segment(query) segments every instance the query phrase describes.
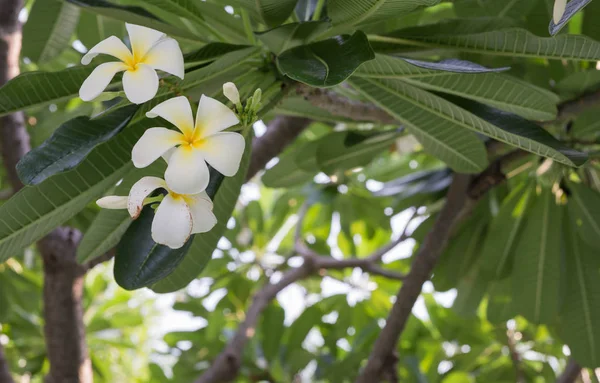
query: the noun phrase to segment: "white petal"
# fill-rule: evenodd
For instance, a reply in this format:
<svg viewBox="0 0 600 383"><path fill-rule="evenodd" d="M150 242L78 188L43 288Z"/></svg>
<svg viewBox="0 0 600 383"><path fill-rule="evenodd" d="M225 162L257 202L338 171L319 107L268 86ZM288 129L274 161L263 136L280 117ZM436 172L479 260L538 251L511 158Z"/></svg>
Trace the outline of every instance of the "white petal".
<svg viewBox="0 0 600 383"><path fill-rule="evenodd" d="M157 31L153 29L133 24L126 23L126 27L129 36L133 54L136 60L141 60L146 54L159 40L165 36L164 32Z"/></svg>
<svg viewBox="0 0 600 383"><path fill-rule="evenodd" d="M199 199L204 201L210 205L210 206L212 210L213 204L213 202L212 201L206 192L207 191L203 191L197 194L191 195L188 197L195 200L197 200Z"/></svg>
<svg viewBox="0 0 600 383"><path fill-rule="evenodd" d="M223 85L223 92L224 96L232 102L232 103L236 105L240 103L240 99L239 92L235 84L231 82L228 82Z"/></svg>
<svg viewBox="0 0 600 383"><path fill-rule="evenodd" d="M127 209L128 200L128 196L107 196L102 198L101 198L96 201L97 205L102 208L109 209Z"/></svg>
<svg viewBox="0 0 600 383"><path fill-rule="evenodd" d="M202 152L206 161L213 167L222 174L226 176L233 176L238 172L242 156L244 152L245 145L245 141L242 135L234 132L222 132L210 136L205 139L200 149Z"/></svg>
<svg viewBox="0 0 600 383"><path fill-rule="evenodd" d="M177 145L181 144L184 137L181 133L165 128L151 128L146 130L132 149L132 160L135 167L140 168L144 168L152 163L167 151Z"/></svg>
<svg viewBox="0 0 600 383"><path fill-rule="evenodd" d="M123 87L128 100L136 104L141 104L153 98L157 93L159 82L158 77L154 69L148 65L142 64L137 64L137 69L133 71L127 70L123 76Z"/></svg>
<svg viewBox="0 0 600 383"><path fill-rule="evenodd" d="M89 64L93 58L99 54L106 54L111 55L115 57L124 62L126 62L131 59L132 55L126 45L119 39L115 36L111 36L106 39L100 42L93 47L82 57L81 62L84 66L85 65Z"/></svg>
<svg viewBox="0 0 600 383"><path fill-rule="evenodd" d="M173 191L180 194L196 194L206 189L209 182L209 171L201 151L192 148L188 145L182 145L177 148L170 158L168 166L165 175L165 179L169 188Z"/></svg>
<svg viewBox="0 0 600 383"><path fill-rule="evenodd" d="M172 147L174 148L171 148L164 153L163 152L162 157L168 165L170 158L175 151L176 149L176 147Z"/></svg>
<svg viewBox="0 0 600 383"><path fill-rule="evenodd" d="M164 71L183 79L184 77L184 61L182 52L177 41L171 38L165 38L160 41L150 49L143 60L145 64L149 65L155 69Z"/></svg>
<svg viewBox="0 0 600 383"><path fill-rule="evenodd" d="M167 188L165 181L162 178L148 176L142 178L133 185L130 191L128 199L128 206L127 206L130 216L135 219L139 216L143 207L143 202L145 198L155 190L159 188Z"/></svg>
<svg viewBox="0 0 600 383"><path fill-rule="evenodd" d="M553 18L554 24L558 24L562 18L564 14L566 7L567 0L555 0L553 12Z"/></svg>
<svg viewBox="0 0 600 383"><path fill-rule="evenodd" d="M154 118L159 116L170 122L182 131L186 136L190 137L192 133L194 124L192 110L188 99L184 96L179 96L167 100L159 104L145 114L149 118Z"/></svg>
<svg viewBox="0 0 600 383"><path fill-rule="evenodd" d="M80 98L84 101L91 101L100 95L109 84L115 75L116 73L128 69L126 65L120 62L111 62L109 63L104 63L95 68L82 84L79 93Z"/></svg>
<svg viewBox="0 0 600 383"><path fill-rule="evenodd" d="M196 119L196 123L195 127L198 131L197 136L204 137L214 134L239 123L239 120L233 111L219 101L209 97L202 95L199 104Z"/></svg>
<svg viewBox="0 0 600 383"><path fill-rule="evenodd" d="M188 198L188 205L191 213L193 225L192 229L192 233L202 233L210 231L217 223L217 219L212 211L212 202L209 202L202 198Z"/></svg>
<svg viewBox="0 0 600 383"><path fill-rule="evenodd" d="M165 245L174 249L181 248L190 237L192 230L192 218L189 207L181 196L174 198L169 194L162 201L156 211L152 224L151 231L153 240L159 244Z"/></svg>

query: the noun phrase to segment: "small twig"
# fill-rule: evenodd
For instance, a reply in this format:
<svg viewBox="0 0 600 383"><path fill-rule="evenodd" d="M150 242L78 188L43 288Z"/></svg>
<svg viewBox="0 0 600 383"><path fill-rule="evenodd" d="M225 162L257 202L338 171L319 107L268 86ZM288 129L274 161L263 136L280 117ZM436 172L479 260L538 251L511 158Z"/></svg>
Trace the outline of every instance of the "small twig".
<svg viewBox="0 0 600 383"><path fill-rule="evenodd" d="M507 328L507 344L511 358L515 371L516 379L516 383L520 383L525 382L525 378L524 373L522 369L521 362L521 357L516 348L516 342L515 333L513 329Z"/></svg>
<svg viewBox="0 0 600 383"><path fill-rule="evenodd" d="M582 369L581 367L574 359L570 358L568 361L566 366L563 372L557 380L557 383L574 383L579 376Z"/></svg>
<svg viewBox="0 0 600 383"><path fill-rule="evenodd" d="M108 261L114 257L116 251L115 247L104 254L92 259L83 265L83 267L86 272L90 270L98 265L107 261Z"/></svg>

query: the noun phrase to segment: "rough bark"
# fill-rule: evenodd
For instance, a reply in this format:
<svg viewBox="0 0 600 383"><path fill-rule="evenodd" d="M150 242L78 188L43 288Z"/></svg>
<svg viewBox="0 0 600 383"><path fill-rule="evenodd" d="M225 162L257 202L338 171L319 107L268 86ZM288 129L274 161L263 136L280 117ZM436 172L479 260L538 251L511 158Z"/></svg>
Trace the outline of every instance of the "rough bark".
<svg viewBox="0 0 600 383"><path fill-rule="evenodd" d="M14 381L10 373L10 370L9 365L4 353L4 349L2 344L0 342L0 383L14 383Z"/></svg>
<svg viewBox="0 0 600 383"><path fill-rule="evenodd" d="M23 0L0 0L0 86L4 85L8 81L19 74L19 57L21 46L21 24L18 20L18 15L23 5ZM16 165L20 158L20 154L29 151L29 138L25 126L24 115L21 111L6 116L0 117L0 148L2 152L2 158L5 165L8 177L14 189L19 189L23 186L16 172Z"/></svg>
<svg viewBox="0 0 600 383"><path fill-rule="evenodd" d="M86 346L82 301L84 276L86 271L85 267L76 262L76 250L82 234L75 229L67 228L58 228L39 242L38 246L43 258L44 272L44 303L45 325L44 329L50 366L50 371L46 378L45 383L72 383L89 382L93 380L91 365Z"/></svg>
<svg viewBox="0 0 600 383"><path fill-rule="evenodd" d="M254 141L252 155L247 174L246 180L253 178L259 171L263 169L269 161L281 153L290 143L294 141L301 132L311 123L311 119L297 117L283 116L277 116L268 126L264 135Z"/></svg>

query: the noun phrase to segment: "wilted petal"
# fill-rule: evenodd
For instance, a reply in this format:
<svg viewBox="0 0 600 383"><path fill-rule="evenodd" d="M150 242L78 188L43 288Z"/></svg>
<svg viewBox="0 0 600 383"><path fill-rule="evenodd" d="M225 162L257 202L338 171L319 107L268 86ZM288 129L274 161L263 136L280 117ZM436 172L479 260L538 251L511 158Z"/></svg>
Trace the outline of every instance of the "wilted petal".
<svg viewBox="0 0 600 383"><path fill-rule="evenodd" d="M202 95L199 104L196 118L195 135L199 137L206 137L213 134L215 134L240 122L234 112L219 101L207 96Z"/></svg>
<svg viewBox="0 0 600 383"><path fill-rule="evenodd" d="M193 225L192 229L192 233L202 233L210 231L217 223L217 219L212 211L212 203L202 198L194 196L195 197L188 198L188 205L191 213Z"/></svg>
<svg viewBox="0 0 600 383"><path fill-rule="evenodd" d="M177 148L169 159L169 163L165 175L165 179L170 189L175 192L181 194L196 194L206 189L209 182L209 171L201 151L192 148L188 145L182 145Z"/></svg>
<svg viewBox="0 0 600 383"><path fill-rule="evenodd" d="M115 36L111 36L106 39L100 42L93 47L83 56L81 60L81 64L86 65L90 63L93 58L100 54L106 54L111 55L115 57L124 62L126 62L132 57L131 53L125 44L119 39Z"/></svg>
<svg viewBox="0 0 600 383"><path fill-rule="evenodd" d="M205 139L200 149L202 152L206 161L213 167L222 174L226 176L232 176L236 174L239 169L245 146L245 141L242 135L234 132L222 132L210 136Z"/></svg>
<svg viewBox="0 0 600 383"><path fill-rule="evenodd" d="M154 69L148 65L142 64L137 64L137 69L132 71L130 70L126 71L123 76L123 87L128 100L136 104L141 104L153 98L157 93L159 81L156 73Z"/></svg>
<svg viewBox="0 0 600 383"><path fill-rule="evenodd" d="M97 205L102 208L109 209L127 209L128 203L128 196L107 196L102 198L101 198L96 201Z"/></svg>
<svg viewBox="0 0 600 383"><path fill-rule="evenodd" d="M126 23L126 29L127 29L135 59L139 62L146 54L159 40L165 36L164 32L157 31L153 29L133 24Z"/></svg>
<svg viewBox="0 0 600 383"><path fill-rule="evenodd" d="M192 230L192 217L188 206L182 197L173 198L169 193L162 201L156 211L152 224L151 231L153 240L159 244L165 245L174 249L181 248L190 237Z"/></svg>
<svg viewBox="0 0 600 383"><path fill-rule="evenodd" d="M143 202L145 198L158 188L167 188L166 184L164 180L157 177L148 176L142 178L132 186L129 194L127 207L130 215L134 219L138 217L143 207Z"/></svg>
<svg viewBox="0 0 600 383"><path fill-rule="evenodd" d="M126 70L128 68L125 64L118 62L111 62L102 64L95 68L82 84L79 93L80 98L85 101L91 101L100 95L110 83L116 73Z"/></svg>
<svg viewBox="0 0 600 383"><path fill-rule="evenodd" d="M164 38L151 48L146 55L144 59L144 63L158 70L161 70L176 76L182 79L184 78L184 61L182 52L177 41L171 38Z"/></svg>
<svg viewBox="0 0 600 383"><path fill-rule="evenodd" d="M146 114L147 117L152 118L159 116L170 122L178 128L188 137L190 137L192 133L194 124L192 110L188 99L184 96L179 96L167 100L157 105Z"/></svg>
<svg viewBox="0 0 600 383"><path fill-rule="evenodd" d="M132 160L135 167L139 168L143 168L149 165L170 149L183 142L183 135L176 131L164 128L151 128L146 130L132 149Z"/></svg>

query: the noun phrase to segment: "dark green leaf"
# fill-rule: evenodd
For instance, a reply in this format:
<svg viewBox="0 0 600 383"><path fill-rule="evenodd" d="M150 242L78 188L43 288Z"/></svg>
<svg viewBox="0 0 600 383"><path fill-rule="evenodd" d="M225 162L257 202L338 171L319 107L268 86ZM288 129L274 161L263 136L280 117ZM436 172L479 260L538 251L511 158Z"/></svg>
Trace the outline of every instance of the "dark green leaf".
<svg viewBox="0 0 600 383"><path fill-rule="evenodd" d="M472 113L486 122L487 127L483 127L482 133L513 146L515 146L538 155L550 158L560 163L575 167L583 165L587 160L587 154L571 149L555 138L549 133L538 125L515 115L486 106L473 101L463 99L459 97L445 95L444 97L464 109Z"/></svg>
<svg viewBox="0 0 600 383"><path fill-rule="evenodd" d="M293 48L282 53L277 59L278 68L284 74L295 80L317 87L327 87L339 84L348 78L363 62L371 60L375 57L364 32L356 31L353 36L345 35L311 44Z"/></svg>
<svg viewBox="0 0 600 383"><path fill-rule="evenodd" d="M249 47L245 45L237 45L225 43L218 42L214 42L203 46L203 47L195 51L188 53L184 55L184 60L186 64L199 64L211 61L225 54L242 49Z"/></svg>
<svg viewBox="0 0 600 383"><path fill-rule="evenodd" d="M556 35L570 20L573 16L581 10L592 1L590 0L572 0L567 3L565 11L562 17L556 25L553 19L550 20L549 29L550 35Z"/></svg>
<svg viewBox="0 0 600 383"><path fill-rule="evenodd" d="M556 205L553 193L549 189L543 188L540 196L534 197L531 209L526 215L522 235L516 247L514 265L512 276L513 296L513 301L519 313L532 322L537 323L552 323L558 311L560 299L560 270L561 226L560 226L562 211L560 207Z"/></svg>
<svg viewBox="0 0 600 383"><path fill-rule="evenodd" d="M0 88L0 116L24 109L33 107L37 107L60 102L71 98L77 96L82 83L85 79L95 69L91 66L75 66L77 67L68 68L58 72L47 72L37 71L24 73L11 80Z"/></svg>
<svg viewBox="0 0 600 383"><path fill-rule="evenodd" d="M262 316L261 324L262 342L262 346L265 357L271 363L277 359L281 343L285 328L284 326L285 312L280 306L271 303L267 308Z"/></svg>
<svg viewBox="0 0 600 383"><path fill-rule="evenodd" d="M427 152L442 160L455 170L460 172L473 173L482 171L487 165L488 161L484 145L478 137L470 132L466 131L463 126L476 131L476 121L465 116L461 109L452 104L437 100L436 96L398 80L353 78L350 82L359 92L405 125L424 147Z"/></svg>
<svg viewBox="0 0 600 383"><path fill-rule="evenodd" d="M332 20L335 25L356 25L365 22L371 22L387 18L396 17L399 15L413 11L421 7L432 6L438 4L441 0L329 0L327 5L328 15Z"/></svg>
<svg viewBox="0 0 600 383"><path fill-rule="evenodd" d="M177 37L195 41L201 40L199 37L186 30L167 24L161 21L155 16L142 8L134 6L124 6L116 4L103 0L65 0L68 2L82 8L84 11L122 21L148 27L165 33L172 37Z"/></svg>
<svg viewBox="0 0 600 383"><path fill-rule="evenodd" d="M296 6L295 11L297 16L299 20L304 21L310 21L316 9L319 0L298 0Z"/></svg>
<svg viewBox="0 0 600 383"><path fill-rule="evenodd" d="M574 229L588 245L596 248L600 248L600 194L585 185L571 182L567 185L570 191L568 207L570 215L573 219Z"/></svg>
<svg viewBox="0 0 600 383"><path fill-rule="evenodd" d="M77 26L79 17L79 8L67 3L57 0L40 0L35 2L30 12L28 19L23 28L23 48L21 52L22 56L39 63L45 62L59 55L64 49L68 47L71 37Z"/></svg>
<svg viewBox="0 0 600 383"><path fill-rule="evenodd" d="M600 364L600 280L598 276L600 265L597 250L586 245L577 235L574 228L567 224L565 226L567 230L565 237L567 245L566 258L566 290L563 304L560 310L561 321L560 332L570 348L573 357L581 366L594 368Z"/></svg>
<svg viewBox="0 0 600 383"><path fill-rule="evenodd" d="M577 95L581 94L588 90L594 90L600 86L600 71L595 69L577 72L576 72L561 79L556 85L556 91Z"/></svg>
<svg viewBox="0 0 600 383"><path fill-rule="evenodd" d="M509 277L502 280L492 282L490 288L489 287L488 301L486 316L489 321L494 324L503 324L510 319L517 315L512 302L512 278Z"/></svg>
<svg viewBox="0 0 600 383"><path fill-rule="evenodd" d="M389 182L384 183L382 189L373 193L376 196L384 197L387 196L399 196L403 198L407 198L417 194L434 193L446 189L450 184L452 180L452 175L450 169L443 169L439 170L433 170L416 172Z"/></svg>
<svg viewBox="0 0 600 383"><path fill-rule="evenodd" d="M176 291L184 287L188 284L200 274L210 260L219 240L227 229L227 223L232 214L244 182L251 155L252 139L251 133L246 140L246 148L238 173L232 177L225 177L213 199L214 209L214 213L217 218L217 225L207 233L195 234L187 255L175 270L164 279L152 285L151 289L159 293Z"/></svg>
<svg viewBox="0 0 600 383"><path fill-rule="evenodd" d="M83 43L85 47L89 49L101 41L113 35L121 39L127 35L126 29L124 23L107 17L86 12L81 12L77 29L77 38Z"/></svg>
<svg viewBox="0 0 600 383"><path fill-rule="evenodd" d="M513 259L515 255L515 248L520 236L528 202L531 195L534 191L533 187L527 183L523 183L512 191L510 195L504 200L496 217L492 219L484 244L482 254L482 270L485 274L499 279L506 277L512 265Z"/></svg>
<svg viewBox="0 0 600 383"><path fill-rule="evenodd" d="M17 172L23 184L37 184L58 173L72 169L84 160L94 147L112 138L124 128L131 120L137 109L137 104L119 109L114 112L108 111L96 118L78 117L63 124L40 146L27 153L17 165Z"/></svg>
<svg viewBox="0 0 600 383"><path fill-rule="evenodd" d="M255 33L259 40L265 44L271 51L277 55L287 50L298 46L307 44L329 28L330 24L328 21L312 21L310 22L286 24L267 31Z"/></svg>
<svg viewBox="0 0 600 383"><path fill-rule="evenodd" d="M294 10L297 0L256 0L256 6L263 20L268 26L273 27L284 23Z"/></svg>

